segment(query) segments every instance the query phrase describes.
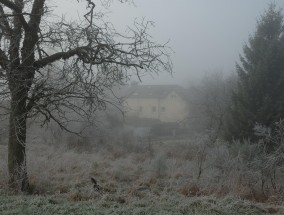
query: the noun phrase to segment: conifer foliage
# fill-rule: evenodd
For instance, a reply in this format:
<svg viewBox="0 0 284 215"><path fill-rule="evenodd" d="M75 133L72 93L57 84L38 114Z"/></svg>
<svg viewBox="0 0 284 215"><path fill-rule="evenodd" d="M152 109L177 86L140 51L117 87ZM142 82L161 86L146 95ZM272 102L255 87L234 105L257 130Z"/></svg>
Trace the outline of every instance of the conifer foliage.
<svg viewBox="0 0 284 215"><path fill-rule="evenodd" d="M226 133L228 139L242 139L244 138L255 139L254 128L257 123L269 128L273 127L273 123L284 117L284 37L283 14L282 10L277 8L276 4L271 4L257 23L256 30L254 34L250 36L248 43L243 46L243 54L240 58L240 63L237 64L236 69L238 76L238 88L233 92L232 101L232 105L230 108L230 117Z"/></svg>

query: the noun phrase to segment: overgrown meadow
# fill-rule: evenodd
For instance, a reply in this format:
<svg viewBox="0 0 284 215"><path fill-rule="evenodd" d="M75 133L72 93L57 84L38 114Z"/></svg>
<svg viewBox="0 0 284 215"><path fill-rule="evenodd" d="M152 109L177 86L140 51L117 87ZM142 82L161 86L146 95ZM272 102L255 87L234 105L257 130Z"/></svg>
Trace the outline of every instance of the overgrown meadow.
<svg viewBox="0 0 284 215"><path fill-rule="evenodd" d="M283 178L283 168L268 157L265 160L263 156L258 157L262 152L256 153L259 148L257 144L246 143L229 145L221 140L212 141L210 135L197 136L189 138L157 138L149 137L137 140L130 131L118 129L112 129L100 136L91 136L83 138L65 133L56 128L46 130L38 128L30 137L27 147L27 154L28 174L31 184L30 188L31 196L15 195L8 189L7 160L7 145L0 145L0 164L1 214L145 214L267 214L272 213L284 214L284 209L281 205L284 197L282 190ZM92 183L91 176L97 181L97 187Z"/></svg>

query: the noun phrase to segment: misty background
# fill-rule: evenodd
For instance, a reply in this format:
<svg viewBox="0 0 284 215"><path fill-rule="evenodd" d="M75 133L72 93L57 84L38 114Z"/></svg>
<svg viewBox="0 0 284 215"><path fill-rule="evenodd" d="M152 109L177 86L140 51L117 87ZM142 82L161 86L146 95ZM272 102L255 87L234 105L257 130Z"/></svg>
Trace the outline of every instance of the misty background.
<svg viewBox="0 0 284 215"><path fill-rule="evenodd" d="M117 1L110 1L109 7L99 9L103 12L107 11L106 19L112 22L115 28L121 31L125 31L127 25L131 26L135 18L139 19L143 18L154 22L155 28L151 29L150 33L156 41L163 43L169 41L169 45L173 50L172 58L174 69L173 77L167 73L162 73L152 76L148 74L142 77L142 84L178 84L186 86L200 80L204 75L216 72L221 72L227 74L234 72L236 63L239 59L239 54L242 54L243 45L247 42L250 35L254 33L256 21L260 19L261 15L272 1L268 0L213 0L180 0L176 1L168 0L136 0L132 3L122 4ZM51 0L51 4L58 6L53 8L59 13L67 17L71 17L75 19L85 12L84 4L78 4L76 1L66 0L59 1ZM283 7L284 2L276 1L278 6Z"/></svg>
<svg viewBox="0 0 284 215"><path fill-rule="evenodd" d="M277 8L284 8L284 1L256 0L132 0L30 0L23 3L28 9L40 2L44 13L24 13L19 15L32 17L36 14L44 19L39 23L40 28L20 27L25 34L13 32L14 37L5 36L1 39L0 57L5 74L0 72L0 82L5 90L0 95L0 203L0 211L23 214L40 214L40 210L52 214L61 207L64 214L112 214L117 212L129 214L183 214L284 214L284 76L284 13ZM4 47L9 57L10 50L22 51L9 61L5 57ZM172 50L173 75L167 50L163 44L167 44ZM140 24L142 18L142 24L129 35L129 30L135 20ZM12 66L19 58L22 63L17 69L6 67L6 61ZM22 45L31 37L34 42L31 50ZM146 21L154 21L155 28L144 29ZM142 83L135 82L140 74L140 66L146 70L141 77ZM8 1L0 0L0 16L2 4L9 8ZM51 57L42 58L40 48ZM15 24L18 19L8 19L11 25ZM2 18L0 30L7 25ZM238 57L246 53L241 63ZM32 79L30 73L39 71ZM18 10L11 8L18 17ZM32 28L37 34L29 34ZM23 42L14 42L19 37ZM55 58L56 62L45 60ZM28 60L32 56L40 58ZM9 12L3 16L12 16Z"/></svg>

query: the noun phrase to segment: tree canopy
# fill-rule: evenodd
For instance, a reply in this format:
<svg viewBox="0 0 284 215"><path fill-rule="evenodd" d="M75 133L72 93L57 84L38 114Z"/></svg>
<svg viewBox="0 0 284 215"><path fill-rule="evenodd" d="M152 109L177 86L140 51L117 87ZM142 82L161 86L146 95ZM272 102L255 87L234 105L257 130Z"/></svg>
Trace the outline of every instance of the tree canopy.
<svg viewBox="0 0 284 215"><path fill-rule="evenodd" d="M83 4L87 7L85 14L77 20L67 20L63 17L58 17L53 11L49 1L41 0L0 0L0 64L1 68L0 83L1 90L0 95L1 106L10 117L9 127L8 163L11 186L26 191L28 187L28 180L25 159L25 151L27 122L27 118L38 119L44 124L52 120L59 124L62 129L68 130L67 122L71 113L88 119L89 114L99 109L104 109L107 103L111 102L108 96L112 91L113 86L125 83L133 73L139 77L141 72L157 73L161 71L172 72L172 66L167 45L154 42L148 32L152 24L144 20L134 23L133 27L129 27L125 34L116 31L111 23L103 21L101 12L96 12L96 4L102 1L85 0L75 1L79 4Z"/></svg>

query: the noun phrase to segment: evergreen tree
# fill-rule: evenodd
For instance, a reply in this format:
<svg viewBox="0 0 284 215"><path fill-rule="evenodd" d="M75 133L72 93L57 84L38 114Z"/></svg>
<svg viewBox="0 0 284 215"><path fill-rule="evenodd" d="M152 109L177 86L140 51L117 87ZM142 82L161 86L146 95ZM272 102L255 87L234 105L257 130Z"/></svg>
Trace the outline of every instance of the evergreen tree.
<svg viewBox="0 0 284 215"><path fill-rule="evenodd" d="M249 39L248 43L243 48L243 54L240 58L240 64L237 64L236 69L238 76L238 88L233 94L232 100L231 113L227 129L227 139L239 139L248 138L253 140L257 137L254 134L254 126L258 123L271 128L274 122L284 117L284 37L283 14L281 9L277 9L276 4L271 4L268 9L257 23L256 31Z"/></svg>

